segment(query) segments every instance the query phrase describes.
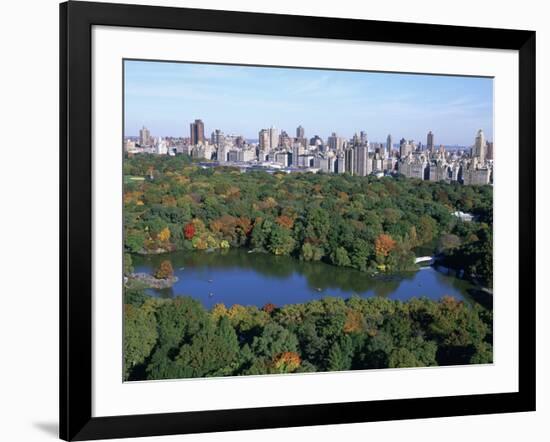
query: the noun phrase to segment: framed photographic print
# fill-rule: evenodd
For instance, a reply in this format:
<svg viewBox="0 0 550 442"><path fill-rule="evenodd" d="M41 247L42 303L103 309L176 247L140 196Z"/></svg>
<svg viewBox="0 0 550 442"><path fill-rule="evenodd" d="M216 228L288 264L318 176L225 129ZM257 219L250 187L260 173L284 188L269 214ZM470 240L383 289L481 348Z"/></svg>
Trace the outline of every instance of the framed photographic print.
<svg viewBox="0 0 550 442"><path fill-rule="evenodd" d="M535 410L535 32L527 31L67 1L60 6L61 259L60 330L60 438L78 440L344 423Z"/></svg>

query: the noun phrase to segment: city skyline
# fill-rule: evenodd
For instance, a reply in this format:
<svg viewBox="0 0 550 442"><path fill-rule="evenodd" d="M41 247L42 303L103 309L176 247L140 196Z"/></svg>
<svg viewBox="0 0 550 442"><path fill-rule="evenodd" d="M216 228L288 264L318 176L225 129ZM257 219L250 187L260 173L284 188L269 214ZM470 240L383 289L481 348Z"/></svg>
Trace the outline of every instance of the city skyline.
<svg viewBox="0 0 550 442"><path fill-rule="evenodd" d="M471 146L471 134L482 127L488 139L492 139L493 95L492 79L486 78L286 68L275 68L166 62L127 61L125 63L125 136L136 136L144 124L154 136L189 137L189 123L197 119L204 121L206 136L216 129L253 139L258 139L258 130L274 126L291 134L302 125L308 138L318 135L325 139L334 131L341 137L350 138L358 131L367 131L369 140L382 141L391 133L394 141L402 137L426 143L426 134L430 131L434 133L434 144Z"/></svg>

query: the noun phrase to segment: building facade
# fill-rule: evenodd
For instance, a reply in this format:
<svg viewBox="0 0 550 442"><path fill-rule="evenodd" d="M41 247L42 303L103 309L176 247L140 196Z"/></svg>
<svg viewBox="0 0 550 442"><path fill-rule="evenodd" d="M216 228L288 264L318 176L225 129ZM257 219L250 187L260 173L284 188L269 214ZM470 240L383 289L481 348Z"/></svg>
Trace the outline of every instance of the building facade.
<svg viewBox="0 0 550 442"><path fill-rule="evenodd" d="M204 123L199 118L192 123L190 123L190 144L195 145L204 144L205 139L204 132Z"/></svg>

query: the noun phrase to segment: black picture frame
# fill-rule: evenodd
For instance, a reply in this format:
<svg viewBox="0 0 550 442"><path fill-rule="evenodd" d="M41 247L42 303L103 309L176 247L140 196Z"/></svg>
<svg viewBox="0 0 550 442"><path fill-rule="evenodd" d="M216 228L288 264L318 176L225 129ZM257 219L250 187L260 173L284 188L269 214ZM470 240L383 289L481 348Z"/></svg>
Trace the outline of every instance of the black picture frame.
<svg viewBox="0 0 550 442"><path fill-rule="evenodd" d="M66 440L82 440L315 425L527 411L535 410L535 31L466 27L253 13L68 1L60 6L60 437ZM315 38L516 50L519 54L519 144L522 153L519 157L519 287L519 392L324 404L122 416L92 417L92 136L91 31L94 25L183 30Z"/></svg>

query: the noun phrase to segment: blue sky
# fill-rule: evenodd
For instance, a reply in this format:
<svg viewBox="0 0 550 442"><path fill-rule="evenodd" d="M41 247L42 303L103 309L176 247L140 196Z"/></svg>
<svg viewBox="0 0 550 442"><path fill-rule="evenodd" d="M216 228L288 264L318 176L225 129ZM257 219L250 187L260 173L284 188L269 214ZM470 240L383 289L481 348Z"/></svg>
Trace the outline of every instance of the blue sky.
<svg viewBox="0 0 550 442"><path fill-rule="evenodd" d="M481 128L492 141L493 97L492 79L482 78L283 68L273 68L182 63L131 61L125 61L125 135L137 135L140 127L146 125L154 136L189 136L189 122L199 118L204 121L206 135L219 128L227 134L240 134L248 138L257 138L260 129L272 126L285 130L294 137L297 125L303 125L307 137L318 135L325 138L333 132L347 138L362 130L366 131L371 141L385 141L387 134L391 133L395 143L402 137L424 142L429 129L435 134L435 144L473 145L476 131Z"/></svg>

